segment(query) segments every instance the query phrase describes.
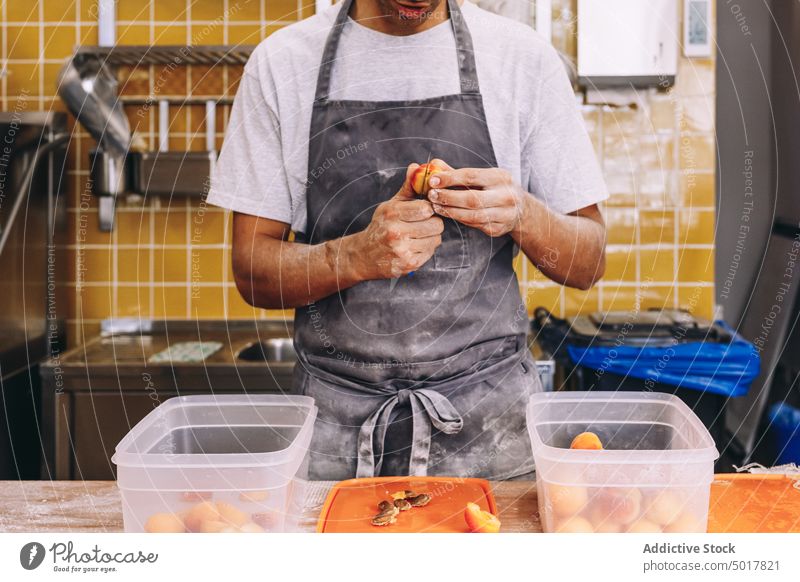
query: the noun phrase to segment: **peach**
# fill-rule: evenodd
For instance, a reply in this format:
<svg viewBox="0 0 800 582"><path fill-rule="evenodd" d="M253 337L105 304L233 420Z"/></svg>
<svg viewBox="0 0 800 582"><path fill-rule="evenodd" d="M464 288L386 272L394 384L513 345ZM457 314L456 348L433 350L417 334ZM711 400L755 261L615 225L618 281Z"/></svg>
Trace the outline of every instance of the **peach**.
<svg viewBox="0 0 800 582"><path fill-rule="evenodd" d="M643 518L636 521L628 527L627 532L630 533L661 533L662 531L660 527L656 524Z"/></svg>
<svg viewBox="0 0 800 582"><path fill-rule="evenodd" d="M253 491L249 491L241 492L239 496L240 501L251 503L260 503L267 500L269 497L269 490L255 490Z"/></svg>
<svg viewBox="0 0 800 582"><path fill-rule="evenodd" d="M200 501L209 500L213 498L213 492L195 491L186 491L181 494L181 500L185 502L195 503Z"/></svg>
<svg viewBox="0 0 800 582"><path fill-rule="evenodd" d="M602 450L603 446L598 436L592 432L585 432L575 436L570 445L570 449L593 450Z"/></svg>
<svg viewBox="0 0 800 582"><path fill-rule="evenodd" d="M445 168L435 162L428 162L430 163L420 165L412 174L410 181L412 188L417 195L427 196L430 186L427 179L431 177L434 173L445 171Z"/></svg>
<svg viewBox="0 0 800 582"><path fill-rule="evenodd" d="M482 509L475 503L469 502L466 506L464 516L466 522L471 532L478 533L499 533L501 523L498 517L491 513Z"/></svg>
<svg viewBox="0 0 800 582"><path fill-rule="evenodd" d="M271 510L260 513L254 513L252 516L252 520L255 524L268 531L271 531L275 529L280 525L282 516L278 513Z"/></svg>
<svg viewBox="0 0 800 582"><path fill-rule="evenodd" d="M706 528L701 521L695 515L690 512L683 512L680 516L665 527L664 530L667 533L706 533Z"/></svg>
<svg viewBox="0 0 800 582"><path fill-rule="evenodd" d="M594 497L591 504L591 520L596 524L608 521L624 525L632 523L641 514L641 507L642 495L639 489L633 488L607 488Z"/></svg>
<svg viewBox="0 0 800 582"><path fill-rule="evenodd" d="M557 533L593 533L594 529L588 520L579 516L574 516L557 523L554 531Z"/></svg>
<svg viewBox="0 0 800 582"><path fill-rule="evenodd" d="M144 528L147 533L185 533L185 527L183 521L178 515L171 513L157 513L150 516L146 522Z"/></svg>
<svg viewBox="0 0 800 582"><path fill-rule="evenodd" d="M219 512L216 505L209 501L202 501L189 509L185 516L184 520L186 527L189 531L196 532L200 531L203 523L207 521L220 521Z"/></svg>
<svg viewBox="0 0 800 582"><path fill-rule="evenodd" d="M683 508L683 503L675 494L668 490L664 490L654 496L645 503L645 516L651 521L659 525L664 526L670 524L678 518L682 512Z"/></svg>
<svg viewBox="0 0 800 582"><path fill-rule="evenodd" d="M224 502L218 502L216 505L220 520L226 523L237 527L241 526L249 521L248 515L231 504Z"/></svg>
<svg viewBox="0 0 800 582"><path fill-rule="evenodd" d="M548 502L556 516L566 517L574 515L580 512L584 507L588 499L588 494L586 489L582 487L551 484L547 487Z"/></svg>

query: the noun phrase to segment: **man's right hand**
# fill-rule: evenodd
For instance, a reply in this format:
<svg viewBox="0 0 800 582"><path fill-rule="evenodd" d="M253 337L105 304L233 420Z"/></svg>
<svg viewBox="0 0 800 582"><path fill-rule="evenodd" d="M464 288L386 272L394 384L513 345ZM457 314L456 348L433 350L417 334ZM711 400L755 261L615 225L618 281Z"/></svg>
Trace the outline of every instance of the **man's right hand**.
<svg viewBox="0 0 800 582"><path fill-rule="evenodd" d="M365 230L352 237L351 256L355 262L354 268L364 280L397 278L418 269L430 259L441 242L441 235L444 229L443 220L434 213L431 203L426 199L418 198L411 187L410 177L419 164L412 164L407 170L406 178L402 186L395 196L377 207L370 223Z"/></svg>

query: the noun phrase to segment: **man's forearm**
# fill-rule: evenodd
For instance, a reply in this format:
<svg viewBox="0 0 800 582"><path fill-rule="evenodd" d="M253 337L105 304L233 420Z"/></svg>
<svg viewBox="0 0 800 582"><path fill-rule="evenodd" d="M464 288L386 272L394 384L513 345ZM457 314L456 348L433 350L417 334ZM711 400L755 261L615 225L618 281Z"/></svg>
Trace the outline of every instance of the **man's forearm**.
<svg viewBox="0 0 800 582"><path fill-rule="evenodd" d="M247 302L257 307L283 309L303 306L357 284L364 279L356 270L356 261L352 260L353 237L357 234L319 244L311 245L285 241L263 236L256 240L251 252L243 254L249 263L236 265L235 272L244 274L236 277L237 287Z"/></svg>
<svg viewBox="0 0 800 582"><path fill-rule="evenodd" d="M527 257L541 272L558 283L582 289L588 289L603 275L605 268L605 228L601 221L586 216L574 215L563 215L551 211L540 201L532 196L526 196L519 227L511 233L515 241Z"/></svg>

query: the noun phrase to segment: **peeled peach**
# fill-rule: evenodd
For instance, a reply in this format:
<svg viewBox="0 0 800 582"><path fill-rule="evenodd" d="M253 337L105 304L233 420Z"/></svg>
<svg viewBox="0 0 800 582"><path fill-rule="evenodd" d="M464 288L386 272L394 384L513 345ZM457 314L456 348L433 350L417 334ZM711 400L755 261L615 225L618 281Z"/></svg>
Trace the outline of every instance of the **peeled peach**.
<svg viewBox="0 0 800 582"><path fill-rule="evenodd" d="M683 508L683 503L675 494L668 490L663 490L645 503L645 516L651 521L662 526L670 524L678 518L682 512Z"/></svg>
<svg viewBox="0 0 800 582"><path fill-rule="evenodd" d="M574 516L556 524L555 531L557 533L593 533L594 529L588 520L579 516Z"/></svg>
<svg viewBox="0 0 800 582"><path fill-rule="evenodd" d="M656 524L643 518L636 521L628 527L627 532L630 533L661 533L662 531L660 527Z"/></svg>
<svg viewBox="0 0 800 582"><path fill-rule="evenodd" d="M586 489L582 487L551 484L547 487L548 501L554 513L559 516L566 517L574 515L580 512L584 507L588 499L588 494Z"/></svg>
<svg viewBox="0 0 800 582"><path fill-rule="evenodd" d="M237 527L241 526L249 521L248 515L231 504L224 502L218 502L216 505L220 520L229 524Z"/></svg>
<svg viewBox="0 0 800 582"><path fill-rule="evenodd" d="M445 168L435 162L428 162L430 163L420 165L412 174L410 181L412 188L418 195L427 196L430 186L427 179L428 179L435 173L445 171Z"/></svg>
<svg viewBox="0 0 800 582"><path fill-rule="evenodd" d="M464 516L466 522L471 532L478 533L499 533L501 523L498 517L491 513L482 509L475 503L469 502L466 506Z"/></svg>
<svg viewBox="0 0 800 582"><path fill-rule="evenodd" d="M144 528L147 533L185 533L185 526L182 519L178 515L171 513L158 513L150 516L146 522Z"/></svg>
<svg viewBox="0 0 800 582"><path fill-rule="evenodd" d="M593 450L602 450L603 446L598 436L592 432L585 432L575 436L570 445L570 449Z"/></svg>
<svg viewBox="0 0 800 582"><path fill-rule="evenodd" d="M676 519L664 528L664 532L669 533L706 533L706 528L698 518L690 512L684 512Z"/></svg>
<svg viewBox="0 0 800 582"><path fill-rule="evenodd" d="M189 531L196 532L201 531L202 523L209 521L220 521L220 516L216 505L209 501L202 501L189 509L185 516L184 520L186 527Z"/></svg>
<svg viewBox="0 0 800 582"><path fill-rule="evenodd" d="M634 521L641 514L641 507L642 495L639 489L633 488L610 488L602 491L593 498L591 505L591 520L596 524L607 521L625 525Z"/></svg>

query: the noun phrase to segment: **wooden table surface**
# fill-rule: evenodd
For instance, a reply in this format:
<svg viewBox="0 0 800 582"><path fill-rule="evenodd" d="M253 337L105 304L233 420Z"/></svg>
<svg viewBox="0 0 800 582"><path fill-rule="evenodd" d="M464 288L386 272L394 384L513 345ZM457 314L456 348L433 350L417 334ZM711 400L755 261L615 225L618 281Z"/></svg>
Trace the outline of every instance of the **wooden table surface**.
<svg viewBox="0 0 800 582"><path fill-rule="evenodd" d="M0 532L122 532L123 526L120 494L114 481L0 481ZM529 481L492 483L504 532L542 532L539 520L535 482ZM327 493L333 482L318 482L313 484L308 506L301 519L300 530L310 532L315 531L318 516Z"/></svg>
<svg viewBox="0 0 800 582"><path fill-rule="evenodd" d="M120 494L114 481L0 481L0 532L122 532L123 528ZM717 475L711 489L709 532L750 532L767 531L800 532L800 488L793 477L778 475ZM541 532L535 481L492 482L492 486L504 532ZM301 531L313 532L324 500L333 482L312 482L307 496L306 507L300 522Z"/></svg>

